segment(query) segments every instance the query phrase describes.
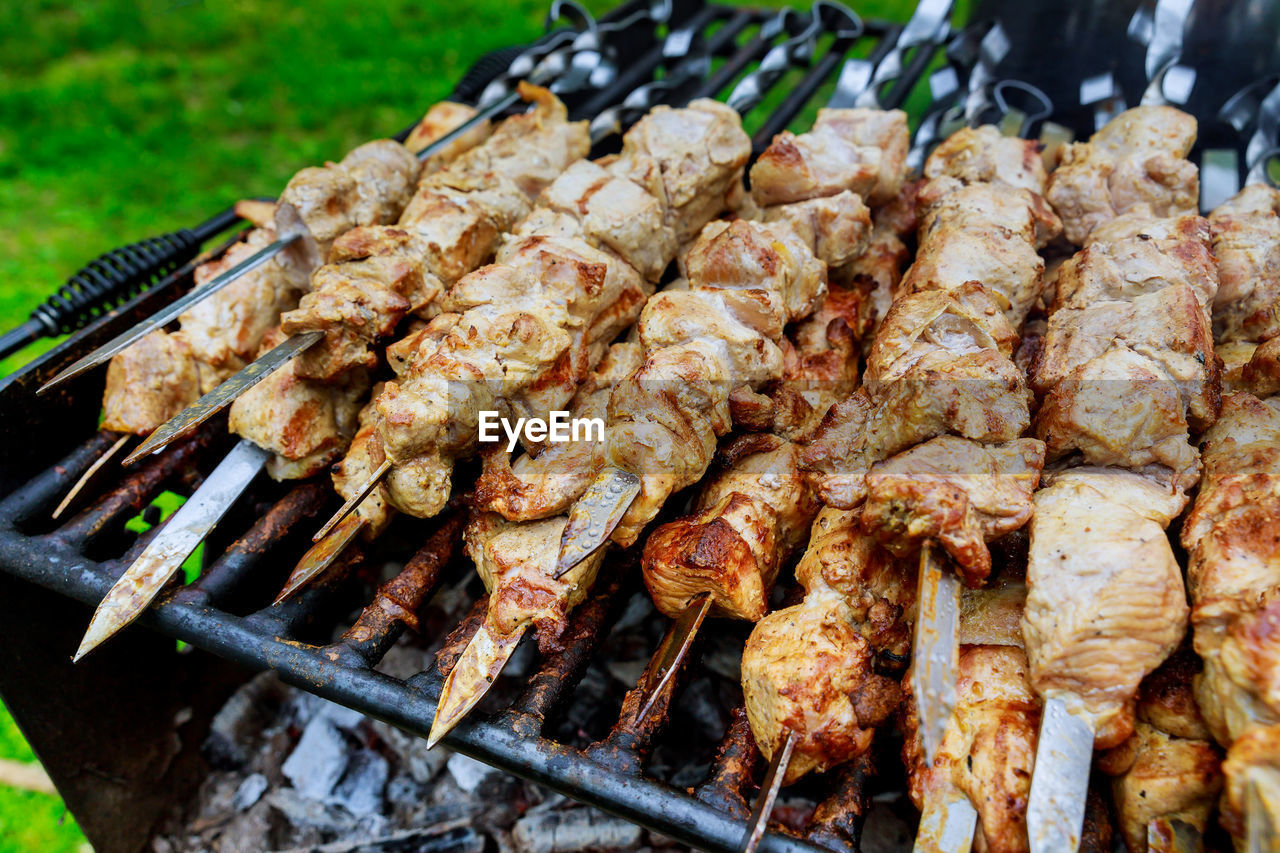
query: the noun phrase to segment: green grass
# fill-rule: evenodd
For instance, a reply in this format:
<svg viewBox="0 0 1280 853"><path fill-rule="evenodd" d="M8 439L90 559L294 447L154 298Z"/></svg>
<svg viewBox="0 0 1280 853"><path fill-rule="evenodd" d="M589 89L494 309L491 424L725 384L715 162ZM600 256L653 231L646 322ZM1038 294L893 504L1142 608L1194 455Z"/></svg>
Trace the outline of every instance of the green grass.
<svg viewBox="0 0 1280 853"><path fill-rule="evenodd" d="M451 4L390 0L357 6L337 0L313 0L309 3L88 0L0 3L0 257L0 329L14 325L82 263L114 246L201 221L241 197L275 194L298 167L339 156L363 140L394 132L447 93L471 61L487 50L530 40L539 33L546 0L479 0L459 9ZM0 853L74 850L84 841L58 798L0 787ZM0 706L0 758L29 761L34 758L8 714ZM875 0L854 4L863 16L906 20L912 0ZM0 375L10 372L54 344L48 341L0 363ZM613 0L585 0L595 13L613 6Z"/></svg>

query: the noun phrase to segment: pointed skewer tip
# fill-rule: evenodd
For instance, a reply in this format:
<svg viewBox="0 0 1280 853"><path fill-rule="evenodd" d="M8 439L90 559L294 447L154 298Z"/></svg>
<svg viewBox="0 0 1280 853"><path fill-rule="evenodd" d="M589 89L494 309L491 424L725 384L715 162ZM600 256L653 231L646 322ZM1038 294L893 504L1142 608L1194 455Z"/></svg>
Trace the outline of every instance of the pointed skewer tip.
<svg viewBox="0 0 1280 853"><path fill-rule="evenodd" d="M84 472L51 514L52 520L57 521L103 466L118 453L133 436L127 433L120 436L114 444L109 448Z"/></svg>
<svg viewBox="0 0 1280 853"><path fill-rule="evenodd" d="M445 680L427 741L429 750L468 715L488 692L518 646L527 629L527 623L508 634L495 634L485 621L472 637Z"/></svg>
<svg viewBox="0 0 1280 853"><path fill-rule="evenodd" d="M359 516L347 516L331 532L313 545L299 561L280 592L273 602L273 606L281 604L291 597L330 567L337 558L343 554L348 546L366 525L366 520Z"/></svg>
<svg viewBox="0 0 1280 853"><path fill-rule="evenodd" d="M312 542L319 542L323 539L354 510L373 490L391 469L393 463L388 459L383 461L359 488L342 506L320 529L312 538Z"/></svg>
<svg viewBox="0 0 1280 853"><path fill-rule="evenodd" d="M775 749L761 787L750 821L748 832L744 839L742 853L755 853L763 837L777 797L788 769L792 753L799 738L798 733L788 728L781 744Z"/></svg>
<svg viewBox="0 0 1280 853"><path fill-rule="evenodd" d="M667 686L674 680L693 645L701 625L711 608L714 600L709 592L703 592L694 597L669 628L645 672L644 690L636 720L637 725L646 718Z"/></svg>
<svg viewBox="0 0 1280 853"><path fill-rule="evenodd" d="M605 467L570 510L568 523L563 531L554 577L561 577L605 544L641 491L641 479L636 475L616 467Z"/></svg>

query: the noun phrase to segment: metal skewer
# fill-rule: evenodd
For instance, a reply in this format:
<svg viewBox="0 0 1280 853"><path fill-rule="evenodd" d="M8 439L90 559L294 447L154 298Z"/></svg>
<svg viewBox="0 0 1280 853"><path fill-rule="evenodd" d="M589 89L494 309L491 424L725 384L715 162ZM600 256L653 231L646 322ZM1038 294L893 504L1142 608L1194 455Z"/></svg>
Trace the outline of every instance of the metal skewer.
<svg viewBox="0 0 1280 853"><path fill-rule="evenodd" d="M192 405L165 423L150 436L125 463L133 461L148 453L157 452L183 436L236 400L241 395L273 372L323 339L324 332L315 330L290 337L223 382ZM529 79L550 82L549 78L565 68L579 52L585 51L595 57L599 68L607 68L599 48L599 33L613 31L631 23L635 15L621 22L598 26L591 30L591 39L577 38L561 52L553 53L544 58ZM575 90L597 87L598 81L579 72L569 83L558 79L549 86L555 94L568 94ZM597 144L618 130L613 127L592 127L591 144ZM503 110L521 100L518 92L509 96ZM436 142L433 147L458 134L465 124ZM336 524L340 517L330 523Z"/></svg>
<svg viewBox="0 0 1280 853"><path fill-rule="evenodd" d="M1165 817L1151 819L1147 826L1147 853L1203 853L1204 845L1202 835L1196 827L1180 819Z"/></svg>
<svg viewBox="0 0 1280 853"><path fill-rule="evenodd" d="M95 611L85 635L72 661L78 660L133 621L140 615L261 470L270 453L243 439L223 460L195 493L171 518L142 554L116 582Z"/></svg>
<svg viewBox="0 0 1280 853"><path fill-rule="evenodd" d="M1058 697L1046 698L1038 737L1035 766L1028 803L1027 822L1031 853L1057 853L1061 850L1077 850L1081 839L1094 739L1093 722L1071 713L1065 701Z"/></svg>
<svg viewBox="0 0 1280 853"><path fill-rule="evenodd" d="M445 681L427 741L428 749L432 747L463 719L486 694L526 633L528 625L524 623L510 633L504 635L493 632L485 621L481 623L479 628L463 651Z"/></svg>
<svg viewBox="0 0 1280 853"><path fill-rule="evenodd" d="M344 552L347 547L366 526L366 521L359 516L348 516L337 526L332 535L325 537L311 547L294 568L281 591L274 600L274 604L282 603L323 573Z"/></svg>
<svg viewBox="0 0 1280 853"><path fill-rule="evenodd" d="M754 853L763 837L775 802L786 775L792 753L800 737L795 731L787 729L780 745L775 749L763 781L748 824L749 828L743 842L742 853Z"/></svg>
<svg viewBox="0 0 1280 853"><path fill-rule="evenodd" d="M128 442L133 437L129 432L119 436L112 446L96 460L92 464L76 482L51 514L53 520L57 521L78 496L94 478L107 462L113 458Z"/></svg>

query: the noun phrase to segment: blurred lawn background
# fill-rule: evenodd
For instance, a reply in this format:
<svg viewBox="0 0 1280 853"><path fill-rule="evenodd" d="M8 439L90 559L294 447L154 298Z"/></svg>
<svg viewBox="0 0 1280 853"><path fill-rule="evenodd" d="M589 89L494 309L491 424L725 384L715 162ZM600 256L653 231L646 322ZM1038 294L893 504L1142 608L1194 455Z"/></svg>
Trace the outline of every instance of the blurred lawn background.
<svg viewBox="0 0 1280 853"><path fill-rule="evenodd" d="M396 131L449 91L470 63L487 50L531 40L540 35L546 0L475 0L465 5L385 0L356 7L334 0L308 2L161 0L76 2L26 1L0 4L0 283L0 329L15 325L85 261L117 245L199 222L242 197L275 195L297 168L340 156L362 141ZM58 798L0 786L0 853L78 851L88 847ZM36 760L8 714L0 706L0 760ZM913 0L863 0L854 5L860 15L906 21ZM0 363L0 375L8 374L56 342L44 342ZM584 0L593 13L605 12L614 0Z"/></svg>

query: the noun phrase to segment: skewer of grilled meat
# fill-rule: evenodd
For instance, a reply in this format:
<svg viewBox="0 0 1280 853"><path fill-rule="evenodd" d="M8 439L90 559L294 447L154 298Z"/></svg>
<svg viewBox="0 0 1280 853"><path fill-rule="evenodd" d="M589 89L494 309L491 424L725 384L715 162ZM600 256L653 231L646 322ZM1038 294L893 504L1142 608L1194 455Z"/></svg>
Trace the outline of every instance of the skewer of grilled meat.
<svg viewBox="0 0 1280 853"><path fill-rule="evenodd" d="M489 595L485 618L446 677L428 740L430 747L461 721L486 693L529 627L536 626L538 642L545 651L554 648L567 623L568 614L589 594L603 560L603 550L581 563L571 572L557 579L549 571L567 518L562 516L528 521L510 521L476 503L465 531L466 550L478 569ZM589 441L550 444L536 456L522 456L514 470L508 464L500 477L504 486L536 490L551 489L576 498L590 483L582 464L592 451ZM574 418L603 418L612 386L636 369L642 354L635 343L614 344L580 389L568 408ZM500 448L490 455L505 454Z"/></svg>
<svg viewBox="0 0 1280 853"><path fill-rule="evenodd" d="M925 168L934 178L920 190L922 219L920 253L903 280L902 290L916 290L892 305L873 343L862 390L830 412L818 439L806 452L806 463L816 469L820 492L828 502L854 510L859 531L904 558L919 551L921 540L939 539L973 581L981 582L991 567L985 541L1016 529L1027 520L1042 456L1039 442L1018 438L1029 424L1029 398L1022 375L1011 359L1015 337L1006 310L1021 318L1037 293L1043 262L1035 251L1056 234L1057 222L1038 195L1027 188L976 180L994 174L992 162L1008 162L1016 180L1044 173L1034 144L1002 137L993 129L973 129L960 132L940 146ZM1008 259L999 278L985 272L986 282L1005 296L998 305L965 271L970 258L977 267L996 254ZM773 670L779 678L788 678L785 665ZM994 246L983 252L984 236ZM762 719L760 728L779 727Z"/></svg>
<svg viewBox="0 0 1280 853"><path fill-rule="evenodd" d="M1195 679L1195 695L1214 739L1228 750L1225 762L1226 786L1221 802L1221 823L1244 850L1249 825L1268 816L1251 814L1248 787L1256 773L1274 800L1276 794L1275 771L1280 768L1280 675L1280 629L1276 628L1280 585L1274 529L1280 497L1280 419L1276 398L1236 390L1225 395L1219 421L1201 437L1204 472L1198 497L1182 529L1182 542L1190 556L1188 575L1195 649L1204 660L1204 671ZM1245 367L1256 381L1251 385L1262 394L1271 389L1275 379L1262 374L1263 361L1253 360Z"/></svg>
<svg viewBox="0 0 1280 853"><path fill-rule="evenodd" d="M754 168L767 175L785 165L800 175L827 174L826 195L766 208L763 222L716 223L704 230L686 260L690 290L663 294L649 302L639 328L647 353L645 366L614 392L606 438L592 463L598 477L593 488L608 494L616 483L634 484L634 491L618 491L617 518L603 529L589 523L600 504L582 501L574 510L556 566L561 572L608 539L627 547L672 493L701 479L715 452L716 439L733 427L729 398L737 388L757 389L782 375L782 326L807 315L818 304L825 289L826 265L841 266L861 252L869 214L852 185L875 197L891 197L902 184L907 138L904 114L895 110L820 110L811 144L800 161L785 134ZM859 142L857 160L831 155L842 132Z"/></svg>
<svg viewBox="0 0 1280 853"><path fill-rule="evenodd" d="M1132 734L1137 687L1181 642L1188 616L1180 570L1163 530L1179 514L1199 476L1199 456L1189 442L1189 430L1210 426L1218 414L1219 367L1211 346L1208 312L1217 290L1217 271L1209 250L1209 223L1195 215L1155 220L1144 212L1128 214L1091 227L1086 247L1061 266L1045 335L1033 372L1033 386L1043 397L1035 428L1055 469L1036 496L1028 571L1029 594L1023 623L1033 686L1046 701L1045 726L1061 727L1063 741L1040 740L1028 818L1034 850L1057 849L1077 843L1091 749L1113 747ZM1160 128L1194 121L1163 109L1141 108L1114 119L1116 128L1099 134L1156 134ZM1098 161L1098 172L1114 177L1112 163ZM1144 132L1143 119L1159 122ZM1080 158L1078 174L1090 158Z"/></svg>
<svg viewBox="0 0 1280 853"><path fill-rule="evenodd" d="M101 428L127 435L147 435L256 356L268 331L278 323L280 314L294 308L310 282L295 265L274 261L254 269L180 316L177 333L154 332L112 358L108 367ZM198 266L194 272L194 284L198 289L274 240L276 235L271 219L275 209L243 204L236 206L257 225L242 242L235 244L221 257ZM405 148L415 153L471 118L473 108L443 101L432 106L406 139ZM485 138L489 126L485 123L468 132L423 166L433 171Z"/></svg>
<svg viewBox="0 0 1280 853"><path fill-rule="evenodd" d="M876 211L871 247L851 263L829 273L828 292L820 308L788 334L783 381L764 395L741 391L729 401L739 434L722 443L712 470L694 503L692 514L660 526L647 538L641 564L645 583L658 610L674 620L650 664L640 702L642 719L680 668L699 626L708 614L757 621L768 613L768 600L779 570L806 541L818 505L799 467L801 450L829 407L855 390L857 379L857 332L874 326L878 294L890 292L900 281L906 250L893 226L905 227L897 198Z"/></svg>
<svg viewBox="0 0 1280 853"><path fill-rule="evenodd" d="M852 321L863 301L861 292L842 291L839 298L831 300L827 313L796 330L801 353L788 348L787 377L791 386L776 402L745 392L730 403L731 407L748 409L751 420L767 419L756 428L777 427L779 431L797 433L807 426L800 422L813 413L813 404L829 403L833 390L845 391L857 374L849 325L843 319L832 327L830 339L827 327L844 314ZM524 470L518 478L503 462L488 465L477 487L477 504L496 510L508 519L527 521L571 505L589 484L593 471L587 464L593 449L589 446L548 460L547 455L519 460ZM810 208L792 204L766 210L764 217L789 223L811 243L822 243L825 255L845 262L859 244L866 228L861 216L852 222L834 222L827 208ZM504 655L509 643L488 636L472 640L477 665L456 668L442 699L435 729L451 725L474 704L491 674L480 664ZM759 435L756 447L739 449L748 453L747 470L738 472L738 477L756 478L762 464L776 480L775 496L782 502L790 501L787 485L798 488L801 504L807 504L796 465L797 446L776 435L767 447L759 447ZM778 521L794 529L788 536L803 535L813 512L799 506ZM683 258L683 268L696 278L698 248L708 231L721 230L713 223ZM687 293L690 284L683 280L664 293ZM772 573L776 573L778 554L760 554L761 559L773 559ZM772 551L778 543L771 535L762 548ZM643 324L638 337L644 342ZM792 477L786 480L788 462ZM490 454L491 463L501 454ZM603 404L608 395L598 397Z"/></svg>
<svg viewBox="0 0 1280 853"><path fill-rule="evenodd" d="M158 450L248 392L279 363L273 360L281 353L297 354L295 373L306 379L333 381L360 367L370 367L378 362L373 347L393 331L410 311L429 318L438 311L436 303L444 289L491 257L501 236L529 211L541 190L571 162L584 155L589 145L586 123L568 123L566 107L548 90L522 83L518 92L534 104L534 110L506 119L487 140L420 182L395 226L359 226L344 233L332 245L327 263L313 273L310 290L280 323L288 339L205 395L150 436L129 459Z"/></svg>
<svg viewBox="0 0 1280 853"><path fill-rule="evenodd" d="M1065 237L1074 245L1083 246L1095 228L1127 213L1154 219L1197 213L1199 196L1198 173L1194 165L1185 159L1196 139L1196 121L1190 116L1169 106L1141 106L1123 112L1090 137L1089 142L1065 144L1059 154L1059 164L1051 176L1045 196L1063 221Z"/></svg>
<svg viewBox="0 0 1280 853"><path fill-rule="evenodd" d="M396 510L427 516L437 511L449 495L453 455L475 450L478 412L486 406L507 415L533 416L563 407L616 333L633 321L654 282L676 253L677 241L741 198L741 172L750 148L735 113L710 101L698 101L683 110L658 107L626 133L621 156L577 163L548 188L539 207L519 225L495 264L461 280L449 297L448 312L387 350L399 378L375 398L366 440L336 469L335 487L348 502L295 572L289 588L320 570L358 534L375 538ZM385 435L426 450L396 471L384 449ZM555 509L532 516L509 515L510 521L554 516Z"/></svg>
<svg viewBox="0 0 1280 853"><path fill-rule="evenodd" d="M342 452L355 432L361 398L369 391L369 368L377 364L371 348L410 312L430 316L443 289L439 275L449 276L459 263L481 264L497 238L497 226L510 224L513 208L526 207L561 167L587 151L586 124L568 122L565 108L550 92L522 85L522 91L538 104L533 111L507 120L484 143L461 154L442 171L427 177L413 194L398 226L357 226L334 240L328 263L314 272L311 291L282 319L286 328L300 316L330 322L318 364L302 359L270 374L233 405L228 426L244 439L192 498L186 516L169 526L117 582L97 610L77 656L82 655L135 618L263 466L275 479L296 479L314 475ZM284 334L275 329L262 340L266 350L280 343ZM451 188L466 185L482 202Z"/></svg>
<svg viewBox="0 0 1280 853"><path fill-rule="evenodd" d="M351 228L393 222L400 214L424 167L431 171L481 141L488 133L488 121L475 121L475 112L468 106L445 102L432 107L403 144L393 140L376 140L357 147L338 162L299 170L284 188L272 217L272 239L241 256L188 294L74 363L41 388L42 392L97 365L238 282L240 278L264 266L281 268L302 289L323 261L333 241ZM456 138L429 157L420 157L427 148L456 134Z"/></svg>
<svg viewBox="0 0 1280 853"><path fill-rule="evenodd" d="M1020 853L1027 850L1026 809L1042 701L1031 688L1020 626L1026 589L1017 572L1008 569L982 590L964 590L961 607L956 707L939 750L931 763L925 756L917 702L910 693L905 699L902 717L904 732L903 758L908 770L908 791L914 803L923 812L921 832L946 831L946 821L929 814L931 808L945 808L953 797L964 796L977 812L976 832L969 826L977 850L992 853ZM925 838L917 835L917 850Z"/></svg>
<svg viewBox="0 0 1280 853"><path fill-rule="evenodd" d="M461 280L450 292L445 314L405 346L399 381L389 383L377 401L379 442L390 471L376 487L397 510L425 518L437 512L449 495L452 458L475 452L479 413L485 409L519 417L562 408L614 333L630 324L678 246L741 194L741 171L750 149L736 112L705 99L678 110L658 106L626 134L620 157L575 164L545 193L543 206L531 214L499 253L498 262Z"/></svg>

